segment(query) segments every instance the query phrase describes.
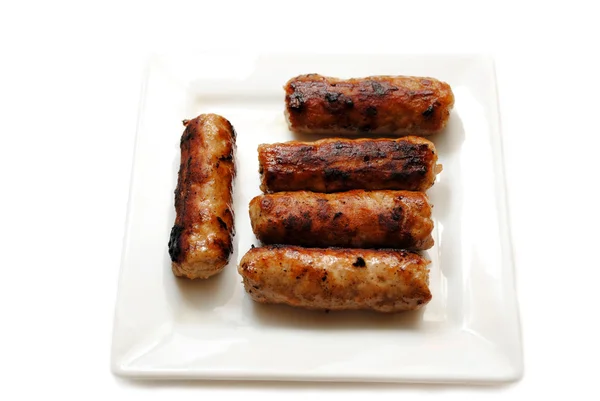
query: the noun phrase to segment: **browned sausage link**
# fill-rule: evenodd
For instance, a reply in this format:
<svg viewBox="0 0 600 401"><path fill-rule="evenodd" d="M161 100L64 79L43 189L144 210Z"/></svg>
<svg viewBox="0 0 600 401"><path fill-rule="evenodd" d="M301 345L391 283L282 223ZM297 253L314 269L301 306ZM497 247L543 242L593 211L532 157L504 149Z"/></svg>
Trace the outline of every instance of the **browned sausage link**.
<svg viewBox="0 0 600 401"><path fill-rule="evenodd" d="M424 250L433 247L431 211L431 207L425 194L421 192L397 191L384 190L372 191L354 190L354 191L326 194L303 191L293 192L283 192L258 196L250 201L250 216L253 230L258 239L266 244L285 244L322 247L334 246L360 248L399 248L415 250Z"/></svg>
<svg viewBox="0 0 600 401"><path fill-rule="evenodd" d="M255 301L263 303L281 303L303 308L336 310L355 309L370 309L382 312L395 312L418 309L430 301L432 297L428 287L429 273L427 266L429 262L417 254L405 251L331 248L327 249L305 248L290 246L267 246L251 249L241 260L238 270L242 277L246 291Z"/></svg>
<svg viewBox="0 0 600 401"><path fill-rule="evenodd" d="M353 135L365 133L405 135L409 134L428 135L441 131L445 126L454 103L454 96L449 85L433 78L400 76L376 76L345 80L312 74L298 76L289 80L284 88L286 92L286 115L290 130L301 133L348 134Z"/></svg>
<svg viewBox="0 0 600 401"><path fill-rule="evenodd" d="M263 144L258 147L262 191L268 193L283 191L307 190L317 192L336 192L357 189L377 190L382 189L425 191L434 183L436 175L441 169L441 165L437 165L437 154L433 143L420 137L409 136L397 139L324 139L314 142L291 142L275 144Z"/></svg>
<svg viewBox="0 0 600 401"><path fill-rule="evenodd" d="M232 187L235 174L234 156L235 146L235 131L229 120L214 114L203 114L192 120L183 122L186 127L181 139L181 160L175 197L176 220L171 232L169 243L169 252L172 262L172 269L175 275L191 278L206 278L219 272L228 262L232 249L232 237L234 230L234 221L232 207Z"/></svg>

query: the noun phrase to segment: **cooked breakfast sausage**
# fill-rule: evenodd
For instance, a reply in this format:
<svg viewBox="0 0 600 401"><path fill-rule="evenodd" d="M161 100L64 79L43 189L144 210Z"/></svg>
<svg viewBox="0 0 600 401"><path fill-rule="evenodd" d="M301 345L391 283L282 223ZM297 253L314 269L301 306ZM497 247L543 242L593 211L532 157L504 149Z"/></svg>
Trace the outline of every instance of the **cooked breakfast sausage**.
<svg viewBox="0 0 600 401"><path fill-rule="evenodd" d="M292 142L272 144L263 144L258 147L259 169L261 176L261 190L266 193L285 191L307 190L317 192L336 192L357 189L377 190L386 189L424 191L434 184L436 175L441 169L441 165L436 165L438 157L433 143L420 137L409 136L397 139L324 139L313 142Z"/></svg>
<svg viewBox="0 0 600 401"><path fill-rule="evenodd" d="M378 191L353 190L354 191L325 194L305 191L291 192L282 192L258 196L251 200L249 211L253 230L258 239L265 244L287 244L320 247L336 246L358 248L398 248L414 250L424 250L433 247L431 209L426 194L419 192L383 190Z"/></svg>
<svg viewBox="0 0 600 401"><path fill-rule="evenodd" d="M449 84L427 77L391 76L375 76L347 80L321 76L317 74L307 74L290 79L284 87L286 94L286 108L285 113L290 130L301 133L348 134L352 135L368 133L375 134L414 135L427 135L439 132L445 127L454 103L454 96Z"/></svg>
<svg viewBox="0 0 600 401"><path fill-rule="evenodd" d="M254 301L265 303L281 303L302 308L335 310L356 309L370 309L381 312L396 312L419 309L433 298L428 287L429 273L427 266L429 262L417 254L399 250L378 250L331 248L327 249L307 248L292 246L266 246L252 249L241 259L238 270L243 279L245 289Z"/></svg>
<svg viewBox="0 0 600 401"><path fill-rule="evenodd" d="M174 275L192 278L207 278L221 271L228 262L232 249L232 236L234 232L234 221L232 207L232 187L235 174L234 156L235 146L235 130L228 120L216 114L203 114L192 120L184 121L185 129L180 142L181 160L175 197L176 220L172 229L168 246Z"/></svg>

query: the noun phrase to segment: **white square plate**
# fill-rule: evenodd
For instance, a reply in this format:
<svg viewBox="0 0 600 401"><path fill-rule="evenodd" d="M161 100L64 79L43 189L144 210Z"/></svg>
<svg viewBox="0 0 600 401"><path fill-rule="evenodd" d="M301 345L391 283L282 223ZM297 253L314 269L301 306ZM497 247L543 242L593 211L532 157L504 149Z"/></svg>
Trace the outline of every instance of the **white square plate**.
<svg viewBox="0 0 600 401"><path fill-rule="evenodd" d="M113 338L112 367L116 374L129 377L224 379L432 382L471 382L488 383L516 380L522 376L522 354L509 229L507 221L501 139L493 62L482 56L273 55L257 56L213 54L185 55L178 57L157 57L149 64L138 127ZM446 131L432 138L444 168L429 195L434 207L435 247L425 253L432 260L430 281L433 300L421 312L391 315L362 312L323 313L255 303L246 296L235 265L255 241L247 212L250 199L260 193L256 145L300 138L289 132L284 119L284 83L295 75L311 72L340 77L357 77L382 74L432 76L450 83L457 99ZM181 121L210 111L227 117L237 129L237 175L234 196L236 234L231 261L222 274L205 281L176 280L171 271L167 243L175 215L173 194L179 165L179 139L183 129Z"/></svg>

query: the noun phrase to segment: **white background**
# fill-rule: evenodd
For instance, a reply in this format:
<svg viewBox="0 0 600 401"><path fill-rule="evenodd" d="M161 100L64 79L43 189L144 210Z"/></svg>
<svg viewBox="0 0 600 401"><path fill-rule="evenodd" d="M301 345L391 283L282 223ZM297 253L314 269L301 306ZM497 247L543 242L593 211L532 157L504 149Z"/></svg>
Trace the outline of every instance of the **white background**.
<svg viewBox="0 0 600 401"><path fill-rule="evenodd" d="M585 2L438 2L317 2L300 0L269 5L258 2L168 2L152 5L140 1L64 2L0 2L0 241L2 275L0 279L0 399L46 398L152 400L166 398L181 400L226 396L248 399L303 399L320 395L348 400L374 396L459 399L512 398L555 395L598 400L599 323L600 235L596 229L600 222L597 167L600 126L600 80L598 12ZM389 385L231 383L133 383L113 377L109 370L110 340L142 73L149 52L179 49L182 58L194 50L299 51L370 53L486 52L496 56L511 216L524 342L525 376L519 383L496 387Z"/></svg>

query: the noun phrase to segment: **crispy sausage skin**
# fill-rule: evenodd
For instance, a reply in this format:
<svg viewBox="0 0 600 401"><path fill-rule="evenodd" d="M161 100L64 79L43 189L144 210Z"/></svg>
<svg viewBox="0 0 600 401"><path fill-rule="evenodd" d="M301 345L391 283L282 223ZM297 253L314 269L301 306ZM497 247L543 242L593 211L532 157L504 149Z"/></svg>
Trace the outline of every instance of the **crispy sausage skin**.
<svg viewBox="0 0 600 401"><path fill-rule="evenodd" d="M426 194L419 192L383 190L378 191L353 190L353 191L326 194L304 191L275 193L258 196L251 200L249 210L253 230L258 239L265 244L287 244L314 247L328 247L333 246L357 248L399 248L413 250L424 250L433 247L431 209Z"/></svg>
<svg viewBox="0 0 600 401"><path fill-rule="evenodd" d="M232 207L232 189L235 172L234 158L235 146L235 130L228 120L216 114L203 114L192 120L184 121L185 129L180 142L181 160L175 197L176 220L172 229L168 246L174 275L192 279L199 278L207 278L221 271L228 262L233 247L234 221Z"/></svg>
<svg viewBox="0 0 600 401"><path fill-rule="evenodd" d="M290 130L300 133L344 134L351 135L362 134L427 135L439 132L446 126L454 101L454 96L449 84L427 77L391 76L375 76L345 80L313 74L307 74L290 79L285 86L286 116Z"/></svg>
<svg viewBox="0 0 600 401"><path fill-rule="evenodd" d="M324 249L277 245L250 249L241 260L238 271L243 278L245 289L254 301L262 303L281 303L303 308L337 310L360 309L368 309L380 312L396 312L419 309L430 301L432 297L428 287L429 273L427 266L429 262L417 254L400 250L378 250L331 248Z"/></svg>
<svg viewBox="0 0 600 401"><path fill-rule="evenodd" d="M424 191L433 185L436 176L442 166L437 164L438 157L433 143L423 138L412 136L395 139L344 139L340 138L324 139L313 142L292 142L272 144L263 144L258 147L259 169L261 176L261 190L266 193L303 190L328 193L358 189L377 190L384 189Z"/></svg>

